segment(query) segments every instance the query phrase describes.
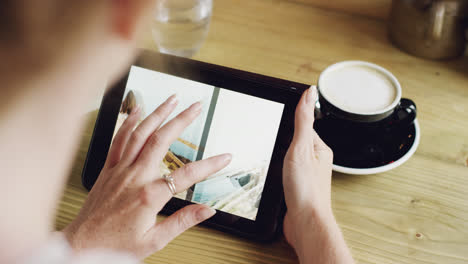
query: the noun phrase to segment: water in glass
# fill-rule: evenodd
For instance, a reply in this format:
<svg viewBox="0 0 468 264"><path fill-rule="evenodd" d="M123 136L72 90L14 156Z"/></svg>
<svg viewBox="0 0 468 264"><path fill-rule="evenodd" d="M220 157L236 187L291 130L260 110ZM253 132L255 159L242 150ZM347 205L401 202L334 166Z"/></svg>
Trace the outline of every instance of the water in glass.
<svg viewBox="0 0 468 264"><path fill-rule="evenodd" d="M200 48L207 34L211 17L212 9L212 0L160 0L157 3L152 30L153 37L160 51L161 52L184 57L192 57Z"/></svg>

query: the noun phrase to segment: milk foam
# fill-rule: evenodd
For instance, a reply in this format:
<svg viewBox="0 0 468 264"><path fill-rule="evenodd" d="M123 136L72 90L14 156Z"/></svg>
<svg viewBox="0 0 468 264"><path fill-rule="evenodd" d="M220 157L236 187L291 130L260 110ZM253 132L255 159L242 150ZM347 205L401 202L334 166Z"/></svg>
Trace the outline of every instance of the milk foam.
<svg viewBox="0 0 468 264"><path fill-rule="evenodd" d="M350 112L362 114L379 112L392 104L397 96L397 89L389 78L383 73L371 67L363 65L355 66L344 66L328 72L321 76L319 85L321 92L329 102L343 110Z"/></svg>

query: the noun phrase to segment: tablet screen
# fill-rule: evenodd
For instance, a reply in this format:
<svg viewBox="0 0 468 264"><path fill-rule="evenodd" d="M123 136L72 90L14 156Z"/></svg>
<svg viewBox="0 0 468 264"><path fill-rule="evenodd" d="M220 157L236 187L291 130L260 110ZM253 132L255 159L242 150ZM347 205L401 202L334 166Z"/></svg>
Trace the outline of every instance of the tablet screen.
<svg viewBox="0 0 468 264"><path fill-rule="evenodd" d="M176 94L179 102L175 110L168 119L169 120L195 102L200 101L203 107L200 115L179 137L170 147L161 165L161 175L168 174L188 163L225 153L231 153L233 157L231 162L227 167L185 191L176 195L177 198L192 202L205 204L222 211L252 220L256 219L259 206L284 108L284 104L182 78L135 66L131 67L122 104L114 131L114 135L135 105L141 105L141 121L151 113L171 95Z"/></svg>

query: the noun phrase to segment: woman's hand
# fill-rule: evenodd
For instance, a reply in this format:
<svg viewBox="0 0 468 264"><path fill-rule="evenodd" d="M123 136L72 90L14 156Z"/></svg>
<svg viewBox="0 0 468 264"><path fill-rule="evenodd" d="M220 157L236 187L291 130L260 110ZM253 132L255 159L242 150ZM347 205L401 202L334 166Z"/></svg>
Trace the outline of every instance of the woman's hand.
<svg viewBox="0 0 468 264"><path fill-rule="evenodd" d="M290 227L298 220L303 218L307 215L314 213L324 217L328 217L332 215L331 206L331 178L333 154L329 147L323 142L313 128L315 106L318 95L315 87L311 87L303 95L296 109L294 138L285 158L283 173L283 180L286 203L288 209L285 221L285 236L292 244L296 238L295 230Z"/></svg>
<svg viewBox="0 0 468 264"><path fill-rule="evenodd" d="M200 114L202 106L197 102L161 127L164 122L177 105L176 97L172 96L149 116L134 130L139 118L139 108L135 109L126 120L115 137L105 164L97 180L77 218L68 226L63 231L73 248L77 250L89 248L106 248L129 252L141 259L164 247L177 236L191 227L209 218L215 214L215 210L203 205L190 205L178 211L161 222L156 224L156 215L173 196L167 184L160 174L160 165L171 144L194 119ZM172 173L177 191L179 193L228 165L231 159L231 154L225 154L204 160L190 163Z"/></svg>
<svg viewBox="0 0 468 264"><path fill-rule="evenodd" d="M333 154L331 150L320 138L313 128L315 106L318 96L316 88L311 86L303 95L296 109L294 137L284 161L283 174L283 182L287 211L284 223L284 233L286 238L298 255L301 263L352 263L353 261L334 218L331 207L331 181Z"/></svg>

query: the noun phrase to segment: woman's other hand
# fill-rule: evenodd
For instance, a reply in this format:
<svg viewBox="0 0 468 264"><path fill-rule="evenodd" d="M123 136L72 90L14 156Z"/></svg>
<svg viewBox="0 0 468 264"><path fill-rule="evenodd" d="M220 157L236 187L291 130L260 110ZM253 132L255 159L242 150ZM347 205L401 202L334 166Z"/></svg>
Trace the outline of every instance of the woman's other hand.
<svg viewBox="0 0 468 264"><path fill-rule="evenodd" d="M315 87L311 87L303 95L296 109L294 136L293 140L285 158L283 170L283 180L286 203L288 209L285 221L285 233L286 237L290 243L294 243L297 235L291 225L299 219L304 218L306 214L316 213L324 217L328 217L332 214L331 207L331 178L333 154L329 147L323 142L313 128L315 107L318 95Z"/></svg>
<svg viewBox="0 0 468 264"><path fill-rule="evenodd" d="M139 119L139 109L134 110L125 121L114 139L105 164L98 178L77 218L68 226L63 231L72 246L75 250L90 248L107 248L115 250L130 252L139 258L144 258L166 246L170 241L189 228L209 218L215 214L215 210L203 205L190 205L176 212L159 223L156 222L156 215L173 196L172 192L160 173L160 165L171 144L194 119L200 114L202 106L197 102L162 126L164 122L177 105L177 98L173 95L134 129ZM172 173L177 193L181 192L212 174L220 170L229 164L231 159L231 154L224 154L200 161L190 163Z"/></svg>
<svg viewBox="0 0 468 264"><path fill-rule="evenodd" d="M296 251L301 263L349 263L353 262L334 217L331 207L331 181L333 154L331 150L320 138L313 128L315 107L318 96L316 88L311 86L303 95L296 109L294 138L285 158L283 169L283 184L287 211L284 223L284 233L287 240Z"/></svg>

